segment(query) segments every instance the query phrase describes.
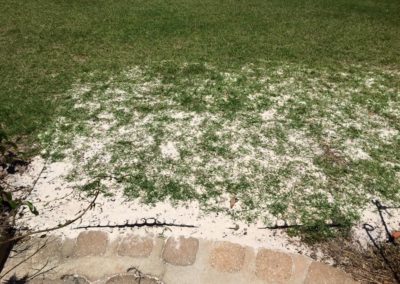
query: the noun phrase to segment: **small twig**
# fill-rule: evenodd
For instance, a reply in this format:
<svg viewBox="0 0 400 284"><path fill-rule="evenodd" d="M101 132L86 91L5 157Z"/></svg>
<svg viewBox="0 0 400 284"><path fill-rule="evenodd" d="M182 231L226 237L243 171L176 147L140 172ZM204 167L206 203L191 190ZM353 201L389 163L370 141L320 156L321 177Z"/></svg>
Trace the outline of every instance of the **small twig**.
<svg viewBox="0 0 400 284"><path fill-rule="evenodd" d="M39 269L37 269L37 272L31 276L29 276L29 280L31 280L50 271L55 269L58 266L54 266L46 270L43 269L48 265L49 260L48 262L48 259L45 264Z"/></svg>
<svg viewBox="0 0 400 284"><path fill-rule="evenodd" d="M13 254L13 256L8 256L11 258L12 258L18 255L19 254L21 254L30 250L32 246L31 245L27 245L26 247L19 249L14 249L14 247L11 251Z"/></svg>
<svg viewBox="0 0 400 284"><path fill-rule="evenodd" d="M69 220L62 224L57 225L56 227L49 228L41 230L35 231L30 232L23 235L17 236L0 243L6 243L8 242L20 240L26 237L37 234L50 232L67 226L73 223L81 218L85 215L87 211L91 209L94 205L100 192L101 191L97 191L94 198L93 199L90 203L78 216L73 219Z"/></svg>
<svg viewBox="0 0 400 284"><path fill-rule="evenodd" d="M42 204L44 203L45 205L49 203L55 202L55 201L64 199L65 198L74 194L73 190L72 192L69 193L57 198L51 200L35 201L35 204Z"/></svg>
<svg viewBox="0 0 400 284"><path fill-rule="evenodd" d="M42 168L38 175L34 181L32 185L25 196L24 200L25 198L26 200L26 197L30 195L35 188L42 175L46 168L46 163Z"/></svg>
<svg viewBox="0 0 400 284"><path fill-rule="evenodd" d="M382 249L382 246L381 248L373 237L372 238L371 232L375 230L375 226L374 228L372 225L365 223L364 225L363 223L363 228L366 232L370 240L374 246L378 251L382 258L384 262L390 270L392 273L397 283L400 283L400 277L394 268L389 260L385 255Z"/></svg>
<svg viewBox="0 0 400 284"><path fill-rule="evenodd" d="M0 184L3 186L11 188L15 188L12 190L9 191L11 192L16 192L23 189L29 187L27 186L15 186L7 182L3 179L0 179Z"/></svg>

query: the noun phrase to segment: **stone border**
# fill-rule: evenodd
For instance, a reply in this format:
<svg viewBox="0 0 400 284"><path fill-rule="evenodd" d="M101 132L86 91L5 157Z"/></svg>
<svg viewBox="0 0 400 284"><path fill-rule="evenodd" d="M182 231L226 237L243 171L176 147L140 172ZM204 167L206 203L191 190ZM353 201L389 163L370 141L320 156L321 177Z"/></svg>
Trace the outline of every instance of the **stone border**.
<svg viewBox="0 0 400 284"><path fill-rule="evenodd" d="M30 283L121 283L188 283L192 284L225 283L334 283L346 284L351 283L356 283L349 275L340 270L328 265L316 262L305 256L286 253L263 248L257 249L228 242L213 241L193 238L182 237L164 239L159 237L128 235L115 240L110 240L108 235L101 231L86 231L80 233L76 239L68 239L62 240L56 237L50 237L46 239L32 239L20 245L20 253L14 253L6 264L4 272L23 259L28 257L37 251L38 252L7 275L6 279L14 274L18 277L35 274L42 266L55 267L34 280ZM40 251L36 250L46 244Z"/></svg>

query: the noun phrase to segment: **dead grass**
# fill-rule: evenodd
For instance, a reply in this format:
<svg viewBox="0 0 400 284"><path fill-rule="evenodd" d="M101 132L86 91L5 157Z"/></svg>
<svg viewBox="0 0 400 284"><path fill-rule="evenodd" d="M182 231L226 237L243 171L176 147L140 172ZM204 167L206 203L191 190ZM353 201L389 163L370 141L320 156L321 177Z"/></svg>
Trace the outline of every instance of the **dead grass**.
<svg viewBox="0 0 400 284"><path fill-rule="evenodd" d="M322 245L322 250L334 260L335 264L339 266L352 275L354 279L363 283L383 283L387 284L392 283L399 283L400 275L400 244L395 245L391 243L383 242L377 243L377 246L370 244L366 247L363 248L361 245L345 239L335 239Z"/></svg>

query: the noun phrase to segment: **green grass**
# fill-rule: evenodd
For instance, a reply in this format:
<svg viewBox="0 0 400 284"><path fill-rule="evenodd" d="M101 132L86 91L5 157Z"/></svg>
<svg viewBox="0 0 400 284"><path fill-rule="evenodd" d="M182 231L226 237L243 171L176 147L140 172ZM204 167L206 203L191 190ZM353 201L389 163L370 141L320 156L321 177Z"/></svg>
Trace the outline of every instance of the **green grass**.
<svg viewBox="0 0 400 284"><path fill-rule="evenodd" d="M57 106L64 103L64 94L74 80L94 71L101 70L111 73L136 64L148 65L161 60L170 60L178 63L187 62L209 62L216 66L235 67L262 60L308 64L312 66L334 67L343 64L357 63L398 68L400 61L400 22L398 16L400 12L400 3L396 0L341 0L337 1L321 0L295 1L265 0L208 0L204 1L190 0L145 0L131 1L125 0L105 1L74 0L70 1L30 0L25 1L3 0L0 4L0 122L10 135L27 135L34 138L36 133L47 126L56 113Z"/></svg>

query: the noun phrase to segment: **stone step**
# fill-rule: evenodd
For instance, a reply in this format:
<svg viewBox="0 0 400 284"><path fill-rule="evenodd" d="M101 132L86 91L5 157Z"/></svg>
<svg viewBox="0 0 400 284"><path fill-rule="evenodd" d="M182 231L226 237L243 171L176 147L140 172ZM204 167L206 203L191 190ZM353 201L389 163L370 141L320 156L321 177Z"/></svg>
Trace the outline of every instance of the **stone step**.
<svg viewBox="0 0 400 284"><path fill-rule="evenodd" d="M344 284L356 283L349 275L338 269L323 263L316 262L306 256L293 254L262 248L257 249L240 245L235 243L198 239L191 237L172 237L165 239L160 237L129 235L113 240L103 231L86 231L80 233L76 239L61 239L55 236L44 239L33 238L19 245L7 262L4 271L8 270L25 258L27 260L11 271L2 279L7 279L13 276L17 277L31 276L39 273L30 283L74 283L82 284L87 283L168 283L208 284L217 283L317 283L337 283Z"/></svg>

